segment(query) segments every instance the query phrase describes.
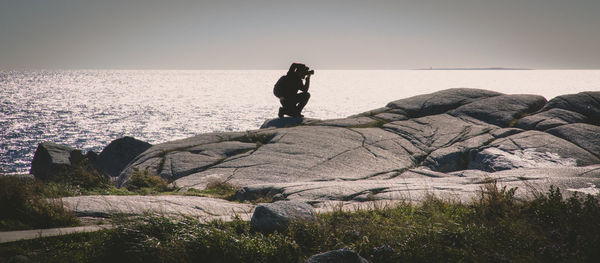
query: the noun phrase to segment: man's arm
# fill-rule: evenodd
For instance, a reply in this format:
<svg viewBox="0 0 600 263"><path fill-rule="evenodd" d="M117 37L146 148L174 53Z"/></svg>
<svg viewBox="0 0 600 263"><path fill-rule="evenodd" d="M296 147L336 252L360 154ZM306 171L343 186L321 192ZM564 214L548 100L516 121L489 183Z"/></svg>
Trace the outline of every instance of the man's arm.
<svg viewBox="0 0 600 263"><path fill-rule="evenodd" d="M310 79L311 75L308 75L306 78L305 82L303 86L303 89L301 89L305 92L307 92L309 88L310 84Z"/></svg>

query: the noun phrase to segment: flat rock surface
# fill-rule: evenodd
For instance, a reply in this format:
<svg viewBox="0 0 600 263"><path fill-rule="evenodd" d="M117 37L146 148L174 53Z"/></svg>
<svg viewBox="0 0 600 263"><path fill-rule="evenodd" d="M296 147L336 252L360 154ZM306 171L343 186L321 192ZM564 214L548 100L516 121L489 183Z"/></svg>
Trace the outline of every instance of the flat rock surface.
<svg viewBox="0 0 600 263"><path fill-rule="evenodd" d="M77 216L96 217L108 217L119 214L124 215L130 215L153 214L177 216L182 215L193 216L205 220L211 220L216 219L229 220L232 216L236 215L249 220L253 207L251 204L245 204L230 202L224 200L205 197L170 195L162 196L79 196L62 198L64 205L75 212Z"/></svg>
<svg viewBox="0 0 600 263"><path fill-rule="evenodd" d="M317 120L297 118L267 120L263 129L241 132L203 134L189 138L155 145L136 157L121 173L117 181L119 185L125 185L133 172L147 170L170 180L184 191L190 188L203 189L212 181L227 182L244 189L238 196L242 200L270 198L307 202L320 209L324 209L331 204L353 205L374 202L407 200L418 201L430 194L451 197L467 201L474 197L484 183L496 180L499 184L519 188L516 195L525 197L535 191L547 191L550 185L558 186L565 192L596 193L600 178L600 121L600 92L589 92L560 96L548 101L544 97L533 95L508 95L491 91L461 88L451 89L390 102L386 106L343 119ZM201 215L214 214L220 216L228 214L232 207L251 210L252 205L210 200L217 211L204 214L203 210L180 204L190 201L182 197L120 197L135 203L159 202L166 205L168 211ZM155 201L162 198L173 198L180 201ZM114 197L90 197L90 202L97 199ZM77 210L93 212L91 208Z"/></svg>

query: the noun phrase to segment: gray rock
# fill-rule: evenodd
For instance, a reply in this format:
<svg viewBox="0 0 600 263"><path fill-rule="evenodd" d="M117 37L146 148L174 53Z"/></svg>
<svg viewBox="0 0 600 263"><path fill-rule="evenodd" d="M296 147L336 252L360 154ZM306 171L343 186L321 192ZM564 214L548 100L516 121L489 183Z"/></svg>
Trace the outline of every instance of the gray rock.
<svg viewBox="0 0 600 263"><path fill-rule="evenodd" d="M226 141L221 143L208 144L192 147L184 151L175 151L167 153L164 157L164 163L160 172L161 177L172 180L205 170L207 168L223 161L228 157L248 152L256 149L257 147L256 143L247 143L236 141Z"/></svg>
<svg viewBox="0 0 600 263"><path fill-rule="evenodd" d="M80 162L85 158L80 150L77 150L70 147L49 142L44 142L39 144L34 156L30 173L34 175L37 178L46 180L51 179L58 174L71 168Z"/></svg>
<svg viewBox="0 0 600 263"><path fill-rule="evenodd" d="M346 249L337 250L329 251L311 256L311 257L306 260L306 263L368 263L368 261L352 250Z"/></svg>
<svg viewBox="0 0 600 263"><path fill-rule="evenodd" d="M298 182L314 180L323 180L344 178L350 180L363 178L372 176L384 170L398 170L415 165L411 153L419 154L419 150L398 135L376 128L361 128L355 129L321 126L299 126L297 127L274 130L276 136L267 144L263 145L251 154L240 158L228 159L204 171L181 178L175 181L179 187L192 187L201 189L211 180L227 180L235 185L244 186L262 182Z"/></svg>
<svg viewBox="0 0 600 263"><path fill-rule="evenodd" d="M146 142L141 141L134 138L126 136L127 137L120 138L113 141L107 146L102 151L94 163L96 169L103 174L112 177L117 177L126 166L136 157L151 147L152 145Z"/></svg>
<svg viewBox="0 0 600 263"><path fill-rule="evenodd" d="M559 126L572 123L582 123L590 121L587 117L579 113L557 108L553 108L548 110L537 113L523 118L519 120L515 126L522 129L533 130L533 129L543 131Z"/></svg>
<svg viewBox="0 0 600 263"><path fill-rule="evenodd" d="M440 114L444 113L451 110L478 100L492 97L502 95L501 93L486 90L462 88L457 88L455 89L449 89L436 92L429 94L422 95L390 102L386 107L397 109L401 109L405 114L407 116L412 118Z"/></svg>
<svg viewBox="0 0 600 263"><path fill-rule="evenodd" d="M373 127L381 125L383 121L377 120L369 117L361 116L356 117L352 117L340 119L334 119L322 121L314 124L313 125L329 126L338 127L356 128L365 127Z"/></svg>
<svg viewBox="0 0 600 263"><path fill-rule="evenodd" d="M260 126L260 129L273 128L279 128L292 127L301 125L305 125L315 123L321 121L317 119L306 118L290 117L285 117L283 118L279 118L267 120Z"/></svg>
<svg viewBox="0 0 600 263"><path fill-rule="evenodd" d="M527 131L498 140L492 143L487 147L473 154L468 165L468 169L478 169L486 171L495 171L519 168L552 167L582 166L600 163L600 159L589 152L570 142L543 132L535 131Z"/></svg>
<svg viewBox="0 0 600 263"><path fill-rule="evenodd" d="M368 111L358 114L350 116L348 117L350 118L362 116L366 116L367 117L372 116L385 112L392 110L391 108L386 107L383 107Z"/></svg>
<svg viewBox="0 0 600 263"><path fill-rule="evenodd" d="M256 231L267 233L271 233L275 231L282 232L286 230L291 222L295 220L316 220L316 216L313 208L309 205L305 203L292 201L280 201L273 203L261 204L257 205L252 216L251 223L251 227Z"/></svg>
<svg viewBox="0 0 600 263"><path fill-rule="evenodd" d="M571 142L586 150L596 156L600 158L600 127L598 126L582 123L578 123L572 124L565 125L548 130L546 132Z"/></svg>
<svg viewBox="0 0 600 263"><path fill-rule="evenodd" d="M400 121L409 119L405 115L388 112L384 112L372 116L372 118L379 120L381 120L387 122Z"/></svg>
<svg viewBox="0 0 600 263"><path fill-rule="evenodd" d="M273 135L267 130L260 130L256 132L209 133L211 134L204 134L189 138L160 144L153 146L138 156L122 171L117 180L117 185L122 186L128 181L131 175L136 169L142 171L146 170L170 180L174 180L180 177L195 173L222 162L231 157L247 154L269 140Z"/></svg>
<svg viewBox="0 0 600 263"><path fill-rule="evenodd" d="M450 111L448 114L459 117L471 117L485 122L489 124L505 127L514 126L520 118L528 114L536 111L543 107L546 102L545 97L534 95L501 95L490 98L482 99L474 102L457 108L457 109Z"/></svg>
<svg viewBox="0 0 600 263"><path fill-rule="evenodd" d="M589 119L591 123L596 125L600 125L600 92L596 91L597 92L583 92L575 94L564 95L558 96L554 98L547 103L542 110L547 110L557 108L579 113L585 116Z"/></svg>
<svg viewBox="0 0 600 263"><path fill-rule="evenodd" d="M436 115L402 121L392 122L383 126L384 130L397 134L425 153L428 154L438 149L450 146L457 143L464 141L489 132L498 128L482 122L477 123L465 120L446 114Z"/></svg>
<svg viewBox="0 0 600 263"><path fill-rule="evenodd" d="M429 154L425 160L424 165L436 171L443 172L449 172L467 169L471 152L472 151L484 146L495 138L490 134L483 134L457 143L450 146L438 149Z"/></svg>
<svg viewBox="0 0 600 263"><path fill-rule="evenodd" d="M77 216L92 217L110 217L116 215L134 215L155 214L173 216L178 216L183 215L196 217L201 220L209 221L214 219L229 220L235 215L239 215L244 219L249 219L253 205L230 202L224 200L205 197L174 195L152 196L129 196L91 195L89 196L82 196L66 197L61 200L65 207L73 211Z"/></svg>

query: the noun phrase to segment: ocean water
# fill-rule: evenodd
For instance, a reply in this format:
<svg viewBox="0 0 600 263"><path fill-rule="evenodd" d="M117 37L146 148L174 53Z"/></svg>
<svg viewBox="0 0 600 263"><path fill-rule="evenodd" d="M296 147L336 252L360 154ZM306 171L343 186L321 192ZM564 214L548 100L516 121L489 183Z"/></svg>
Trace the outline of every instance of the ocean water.
<svg viewBox="0 0 600 263"><path fill-rule="evenodd" d="M0 173L27 173L36 148L39 142L49 141L88 151L99 151L111 141L124 136L131 136L154 144L187 137L202 133L220 131L239 131L256 129L267 119L277 117L278 101L272 94L272 86L286 70L226 71L114 70L63 70L59 71L0 71ZM351 71L317 70L311 81L311 99L303 112L306 117L323 119L344 117L384 106L390 101L449 88L463 87L489 89L509 94L540 94L548 99L564 94L600 90L600 70L451 70L447 71L427 70L395 70L385 71L373 70Z"/></svg>

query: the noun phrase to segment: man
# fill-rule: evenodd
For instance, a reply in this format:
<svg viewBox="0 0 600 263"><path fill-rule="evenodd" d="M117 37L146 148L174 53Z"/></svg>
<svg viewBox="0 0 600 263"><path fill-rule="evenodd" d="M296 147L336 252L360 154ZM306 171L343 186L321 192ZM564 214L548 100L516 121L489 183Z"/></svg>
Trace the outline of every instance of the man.
<svg viewBox="0 0 600 263"><path fill-rule="evenodd" d="M304 107L307 103L310 97L308 90L310 83L310 76L315 73L305 65L300 63L292 63L286 75L280 78L275 85L274 90L274 95L279 98L282 106L279 108L278 117L283 118L285 114L294 117L304 117L301 113ZM306 78L305 82L302 81ZM298 91L302 91L299 94Z"/></svg>

